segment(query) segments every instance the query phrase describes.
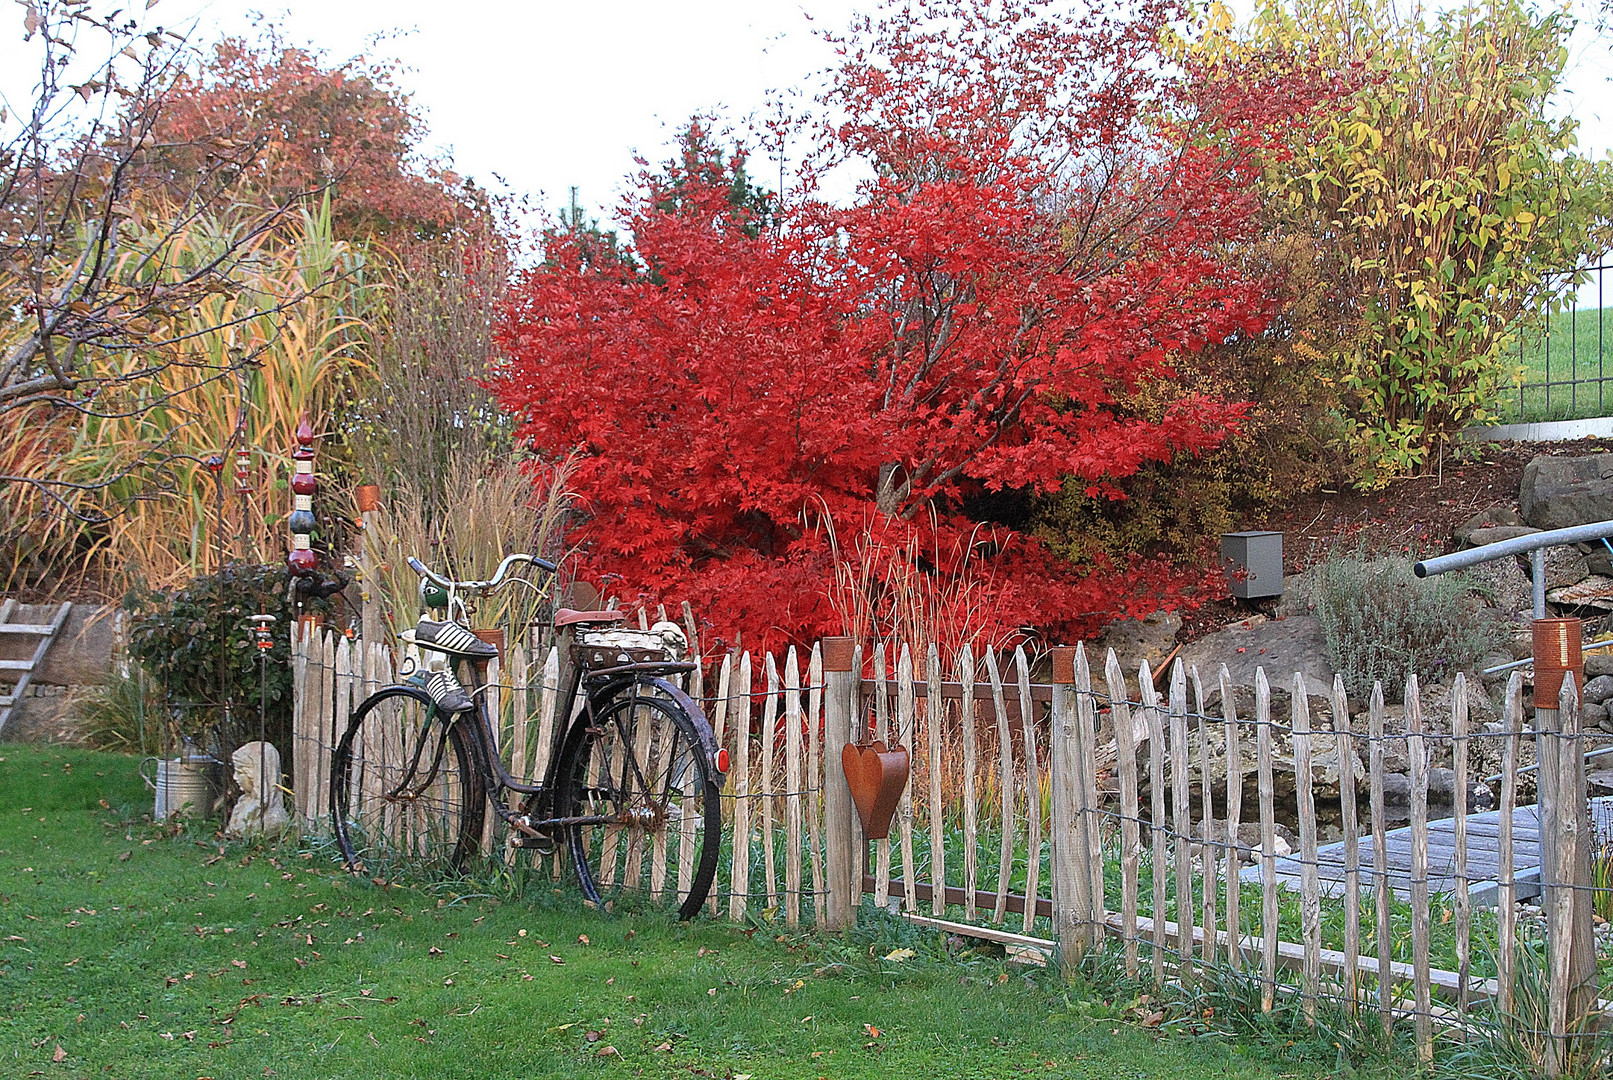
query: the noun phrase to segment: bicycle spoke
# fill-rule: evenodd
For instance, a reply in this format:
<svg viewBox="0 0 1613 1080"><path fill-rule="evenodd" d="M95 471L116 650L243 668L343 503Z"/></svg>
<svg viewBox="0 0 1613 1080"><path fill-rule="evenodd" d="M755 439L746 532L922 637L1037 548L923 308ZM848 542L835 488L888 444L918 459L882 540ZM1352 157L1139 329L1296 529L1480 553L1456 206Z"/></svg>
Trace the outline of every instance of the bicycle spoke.
<svg viewBox="0 0 1613 1080"><path fill-rule="evenodd" d="M374 694L357 708L334 756L331 801L338 841L350 866L373 874L390 865L406 863L462 872L470 855L477 850L486 813L483 780L474 770L475 757L464 731L431 718L429 699L416 690L392 686Z"/></svg>
<svg viewBox="0 0 1613 1080"><path fill-rule="evenodd" d="M584 894L609 905L631 896L652 904L676 897L683 917L690 897L698 908L714 873L720 824L714 789L690 718L673 699L634 691L604 703L594 703L583 739L569 751L561 772L564 789L557 796L557 812L567 815L601 810L612 815L610 823L597 830L578 825L569 832Z"/></svg>

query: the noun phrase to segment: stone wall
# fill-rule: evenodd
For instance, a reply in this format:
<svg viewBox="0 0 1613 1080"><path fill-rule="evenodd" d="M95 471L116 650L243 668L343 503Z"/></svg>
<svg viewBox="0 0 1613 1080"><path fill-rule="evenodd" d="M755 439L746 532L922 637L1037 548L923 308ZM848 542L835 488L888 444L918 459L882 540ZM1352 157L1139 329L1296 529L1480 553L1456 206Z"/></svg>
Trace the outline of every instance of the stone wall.
<svg viewBox="0 0 1613 1080"><path fill-rule="evenodd" d="M0 736L4 741L75 741L81 736L75 704L116 672L122 614L111 606L75 603L22 699L17 702ZM39 639L18 635L0 635L0 659L29 659ZM58 605L19 604L10 617L12 623L47 623L53 620Z"/></svg>

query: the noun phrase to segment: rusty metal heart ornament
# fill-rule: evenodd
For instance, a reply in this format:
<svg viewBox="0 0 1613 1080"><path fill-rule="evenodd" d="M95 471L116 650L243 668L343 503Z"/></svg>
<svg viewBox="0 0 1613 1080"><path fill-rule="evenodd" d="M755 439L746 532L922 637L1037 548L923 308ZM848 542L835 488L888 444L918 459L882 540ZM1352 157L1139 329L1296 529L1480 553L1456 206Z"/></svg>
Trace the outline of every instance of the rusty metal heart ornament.
<svg viewBox="0 0 1613 1080"><path fill-rule="evenodd" d="M842 765L854 804L858 812L865 838L875 840L888 838L891 824L901 794L908 782L910 771L909 751L902 747L889 748L881 740L866 744L847 743L842 749Z"/></svg>

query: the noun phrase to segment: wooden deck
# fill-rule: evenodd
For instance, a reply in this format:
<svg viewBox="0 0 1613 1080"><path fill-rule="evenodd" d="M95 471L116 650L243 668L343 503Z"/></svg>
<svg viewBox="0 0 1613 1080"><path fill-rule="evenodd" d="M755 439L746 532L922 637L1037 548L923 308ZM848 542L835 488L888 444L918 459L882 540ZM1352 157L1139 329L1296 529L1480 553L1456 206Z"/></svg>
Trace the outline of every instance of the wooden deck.
<svg viewBox="0 0 1613 1080"><path fill-rule="evenodd" d="M1467 875L1470 899L1476 904L1494 905L1500 868L1498 856L1499 812L1474 813L1467 817ZM1540 829L1535 806L1518 806L1513 815L1514 876L1519 900L1539 895ZM1428 829L1429 889L1431 894L1449 893L1459 884L1453 873L1455 857L1454 819L1430 820ZM1386 833L1387 875L1392 889L1403 899L1409 898L1412 842L1409 826ZM1322 893L1329 896L1342 896L1344 875L1344 843L1340 842L1318 848L1317 857ZM1364 829L1359 837L1360 887L1364 897L1374 887L1376 858L1371 831ZM1275 872L1280 885L1299 891L1302 867L1293 856L1275 859ZM1613 830L1613 796L1591 799L1596 834L1605 835ZM1241 880L1258 883L1262 880L1259 862L1242 870Z"/></svg>

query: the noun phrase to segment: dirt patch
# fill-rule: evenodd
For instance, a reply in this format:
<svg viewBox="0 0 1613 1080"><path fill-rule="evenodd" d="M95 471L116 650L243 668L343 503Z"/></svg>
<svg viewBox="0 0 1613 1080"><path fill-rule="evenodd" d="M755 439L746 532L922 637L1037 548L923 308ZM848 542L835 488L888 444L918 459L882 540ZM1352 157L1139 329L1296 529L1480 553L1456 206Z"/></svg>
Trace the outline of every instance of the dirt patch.
<svg viewBox="0 0 1613 1080"><path fill-rule="evenodd" d="M1443 553L1450 545L1452 531L1479 512L1496 504L1516 506L1523 469L1536 455L1581 456L1613 449L1613 440L1588 439L1572 442L1540 443L1502 442L1472 446L1468 460L1449 458L1428 475L1399 479L1377 492L1319 490L1298 497L1291 503L1254 515L1248 527L1278 530L1285 532L1285 573L1299 573L1341 541L1362 542L1371 550L1398 551L1420 556Z"/></svg>
<svg viewBox="0 0 1613 1080"><path fill-rule="evenodd" d="M1290 502L1253 513L1239 523L1242 528L1283 531L1285 574L1300 573L1341 543L1362 543L1370 550L1426 557L1453 549L1452 531L1481 511L1498 504L1516 507L1522 474L1529 461L1539 455L1580 456L1613 450L1613 440L1588 439L1571 442L1539 443L1501 442L1469 446L1465 460L1448 457L1427 476L1402 478L1375 492L1323 489L1303 494ZM1186 644L1275 604L1256 607L1228 599L1206 603L1196 610L1184 613L1178 641Z"/></svg>

